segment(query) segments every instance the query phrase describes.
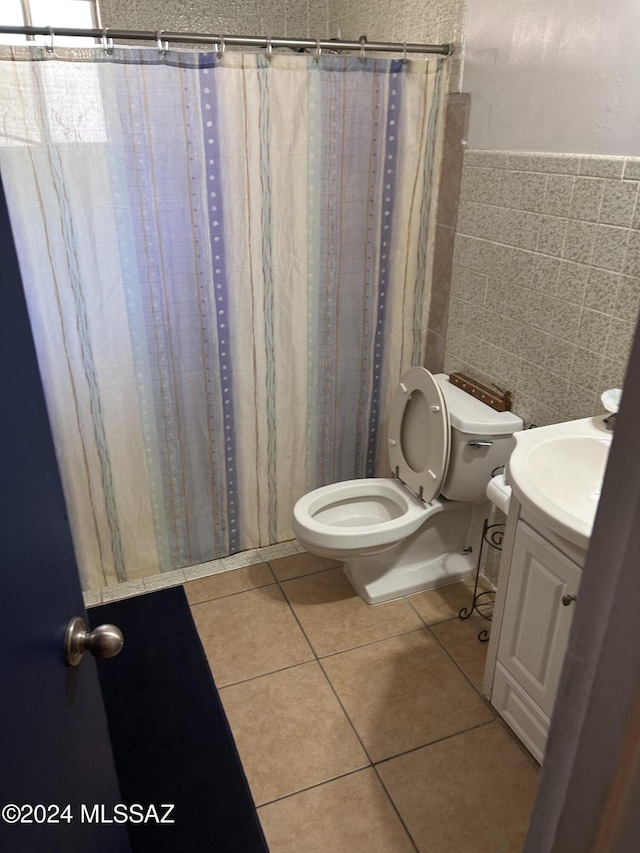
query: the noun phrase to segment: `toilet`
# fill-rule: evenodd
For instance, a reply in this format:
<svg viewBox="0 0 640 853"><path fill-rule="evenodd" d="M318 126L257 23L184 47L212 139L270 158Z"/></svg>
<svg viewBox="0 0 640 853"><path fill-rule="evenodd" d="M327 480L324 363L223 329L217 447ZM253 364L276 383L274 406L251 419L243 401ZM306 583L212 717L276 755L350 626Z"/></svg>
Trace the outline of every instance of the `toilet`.
<svg viewBox="0 0 640 853"><path fill-rule="evenodd" d="M513 433L523 429L522 419L510 412L499 412L449 382L447 374L433 374L421 367L412 367L403 375L392 400L388 430L388 452L393 478L373 478L350 480L321 487L300 498L294 506L292 528L301 545L311 553L343 562L346 576L357 593L367 602L373 605L412 593L449 584L474 574L484 519L490 511L485 492L490 478L506 463L515 444Z"/></svg>

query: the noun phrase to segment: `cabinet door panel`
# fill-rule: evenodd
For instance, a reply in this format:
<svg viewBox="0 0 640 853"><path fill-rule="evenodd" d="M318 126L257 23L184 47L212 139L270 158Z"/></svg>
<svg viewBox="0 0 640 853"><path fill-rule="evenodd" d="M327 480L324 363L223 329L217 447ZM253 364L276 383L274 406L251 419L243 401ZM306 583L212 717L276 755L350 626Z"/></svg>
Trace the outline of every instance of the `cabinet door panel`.
<svg viewBox="0 0 640 853"><path fill-rule="evenodd" d="M530 698L527 694L503 668L499 662L496 669L492 703L506 722L528 749L538 762L542 763L550 723L549 719Z"/></svg>
<svg viewBox="0 0 640 853"><path fill-rule="evenodd" d="M520 522L517 531L497 659L547 715L551 716L569 633L574 605L564 606L561 598L566 594L577 594L582 569L524 523Z"/></svg>

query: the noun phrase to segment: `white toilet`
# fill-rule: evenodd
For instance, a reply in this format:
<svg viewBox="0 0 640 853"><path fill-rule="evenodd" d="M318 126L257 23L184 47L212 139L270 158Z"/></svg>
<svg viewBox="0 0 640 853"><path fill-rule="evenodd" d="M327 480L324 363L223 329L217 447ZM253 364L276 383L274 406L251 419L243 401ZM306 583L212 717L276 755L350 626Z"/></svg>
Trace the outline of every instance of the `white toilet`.
<svg viewBox="0 0 640 853"><path fill-rule="evenodd" d="M298 499L293 512L293 530L300 543L313 554L342 561L349 581L363 600L373 604L454 582L474 574L483 523L489 509L485 488L496 468L505 465L514 446L513 433L523 428L522 419L510 412L498 412L449 382L447 374L433 375L423 368L413 367L404 374L392 400L388 429L389 459L394 478L375 478L344 481L317 489Z"/></svg>

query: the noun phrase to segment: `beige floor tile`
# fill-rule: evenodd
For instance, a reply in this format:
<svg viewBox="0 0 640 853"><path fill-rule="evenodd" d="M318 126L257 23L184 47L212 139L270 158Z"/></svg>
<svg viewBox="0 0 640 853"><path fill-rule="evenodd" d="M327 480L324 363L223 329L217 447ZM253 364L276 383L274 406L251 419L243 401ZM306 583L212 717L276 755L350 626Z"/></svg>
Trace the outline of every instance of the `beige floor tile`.
<svg viewBox="0 0 640 853"><path fill-rule="evenodd" d="M477 688L481 689L485 666L488 643L478 641L478 632L485 630L490 630L491 623L475 614L466 620L453 619L431 627L432 632L447 650L458 665Z"/></svg>
<svg viewBox="0 0 640 853"><path fill-rule="evenodd" d="M189 603L193 604L256 588L275 583L273 574L266 563L262 563L243 568L228 571L188 582L184 584L185 591Z"/></svg>
<svg viewBox="0 0 640 853"><path fill-rule="evenodd" d="M283 581L298 577L304 576L342 565L337 561L331 560L316 556L308 552L304 552L268 561L278 581Z"/></svg>
<svg viewBox="0 0 640 853"><path fill-rule="evenodd" d="M427 630L427 628L322 659L322 665L371 758L375 762L492 720L494 714Z"/></svg>
<svg viewBox="0 0 640 853"><path fill-rule="evenodd" d="M362 767L369 762L349 722L317 663L313 662L222 689L220 694L256 804L265 803Z"/></svg>
<svg viewBox="0 0 640 853"><path fill-rule="evenodd" d="M458 616L460 610L464 607L470 607L473 595L474 585L474 578L470 578L463 581L448 585L424 592L412 595L408 599L425 622L429 625L453 618ZM482 577L478 589L490 589L489 583Z"/></svg>
<svg viewBox="0 0 640 853"><path fill-rule="evenodd" d="M314 655L279 588L275 584L261 588L194 605L191 609L206 654L218 687L258 676L313 659Z"/></svg>
<svg viewBox="0 0 640 853"><path fill-rule="evenodd" d="M353 590L341 569L334 569L321 574L284 582L282 587L310 642L318 655L325 655L406 632L421 627L422 622L406 601L400 600L374 606L365 603Z"/></svg>
<svg viewBox="0 0 640 853"><path fill-rule="evenodd" d="M537 782L537 771L497 721L486 726L467 732L380 764L377 769L421 853L520 853L526 833Z"/></svg>
<svg viewBox="0 0 640 853"><path fill-rule="evenodd" d="M271 853L360 853L415 853L415 849L373 769L366 769L261 807L258 812Z"/></svg>

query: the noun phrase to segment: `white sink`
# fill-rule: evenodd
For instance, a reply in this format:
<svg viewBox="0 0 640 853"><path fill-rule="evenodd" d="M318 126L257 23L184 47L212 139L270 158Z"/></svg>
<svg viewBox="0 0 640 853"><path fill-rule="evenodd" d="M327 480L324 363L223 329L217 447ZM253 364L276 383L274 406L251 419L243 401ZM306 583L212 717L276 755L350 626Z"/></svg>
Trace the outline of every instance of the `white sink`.
<svg viewBox="0 0 640 853"><path fill-rule="evenodd" d="M603 423L604 417L596 417L557 424L516 433L516 447L511 456L507 468L506 479L520 503L556 533L574 544L587 549L597 509L612 436Z"/></svg>

